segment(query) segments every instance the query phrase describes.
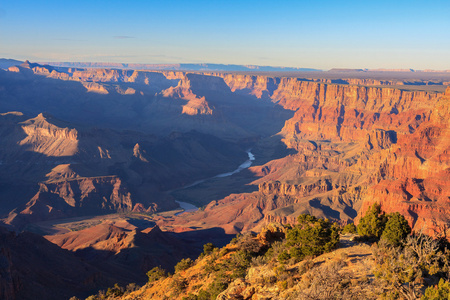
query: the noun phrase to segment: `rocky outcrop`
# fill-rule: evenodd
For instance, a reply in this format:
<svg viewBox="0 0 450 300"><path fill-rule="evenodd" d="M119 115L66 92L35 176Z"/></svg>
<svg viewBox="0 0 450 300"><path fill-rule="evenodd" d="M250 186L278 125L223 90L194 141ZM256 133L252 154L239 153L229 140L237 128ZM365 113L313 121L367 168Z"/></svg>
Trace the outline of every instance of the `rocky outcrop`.
<svg viewBox="0 0 450 300"><path fill-rule="evenodd" d="M264 194L273 194L279 196L290 196L303 197L316 194L320 194L331 190L333 187L330 179L319 179L318 181L311 184L290 184L278 182L265 182L261 183L258 187L260 192Z"/></svg>
<svg viewBox="0 0 450 300"><path fill-rule="evenodd" d="M128 77L132 76L133 72L132 70L105 69L91 69L87 70L81 69L74 69L72 74L72 78L82 81L87 81L110 82L121 82L125 81Z"/></svg>
<svg viewBox="0 0 450 300"><path fill-rule="evenodd" d="M205 87L198 83L203 81L196 78L195 74L189 74L184 77L180 81L176 87L171 87L167 89L162 92L162 96L166 98L171 98L182 99L188 102L182 106L182 114L193 115L212 115L214 106L212 109L204 96L198 96L198 94L194 93L193 89L200 90ZM214 84L211 86L214 87Z"/></svg>
<svg viewBox="0 0 450 300"><path fill-rule="evenodd" d="M133 149L133 156L137 158L143 162L147 163L149 162L146 157L145 159L146 152L145 150L141 150L141 148L139 144L137 142Z"/></svg>
<svg viewBox="0 0 450 300"><path fill-rule="evenodd" d="M255 96L258 98L267 97L271 97L276 89L280 82L280 78L275 78L264 76L241 75L231 74L219 74L217 75L223 77L224 81L230 88L232 92L244 92Z"/></svg>
<svg viewBox="0 0 450 300"><path fill-rule="evenodd" d="M136 132L120 132L104 129L75 128L71 125L45 114L29 119L21 113L13 112L0 115L0 136L2 140L0 147L0 176L3 222L22 228L30 223L51 219L92 214L100 214L127 211L151 213L178 208L173 198L164 192L204 178L225 172L235 168L247 158L246 153L237 145L215 137L195 132L186 133L176 132L167 137L157 137ZM26 186L27 193L20 191L20 185ZM3 189L11 184L15 189Z"/></svg>
<svg viewBox="0 0 450 300"><path fill-rule="evenodd" d="M209 241L217 245L223 245L229 242L231 237L225 235L223 231L211 229L203 232L176 233L164 231L146 218L129 216L125 218L116 218L112 220L103 219L101 223L90 227L61 234L44 236L48 240L64 249L71 251L88 263L96 266L100 269L113 272L119 272L124 278L128 278L128 283L133 282L140 284L145 284L147 280L145 274L151 269L157 266L172 272L177 262L188 257L194 259L203 251L203 245ZM277 233L268 232L265 236L269 238L278 238ZM92 223L99 219L94 218Z"/></svg>
<svg viewBox="0 0 450 300"><path fill-rule="evenodd" d="M296 111L294 117L287 121L282 131L286 136L286 143L290 146L295 148L294 139L327 139L343 141L349 141L360 140L378 130L401 132L409 132L429 117L430 110L439 97L439 94L422 91L407 91L386 87L373 87L369 85L389 85L398 83L389 81L383 82L370 79L348 79L342 80L341 84L326 84L308 79L290 78L275 78L264 76L255 76L235 74L215 74L223 78L232 91L253 95L259 98L265 97L280 105L284 108ZM333 82L333 80L324 80L324 82Z"/></svg>
<svg viewBox="0 0 450 300"><path fill-rule="evenodd" d="M51 121L52 117L51 116L40 113L36 118L30 119L27 121L22 123L22 127L27 135L35 135L43 137L49 137L59 139L67 139L75 141L78 139L78 134L76 129L65 128L61 128L47 121L50 119Z"/></svg>
<svg viewBox="0 0 450 300"><path fill-rule="evenodd" d="M275 91L274 96L284 107L298 110L293 118L287 122L283 130L285 134L303 138L340 140L345 141L357 140L366 135L373 129L379 128L387 131L391 130L407 132L415 128L428 117L429 111L440 96L436 94L431 94L424 92L408 92L386 88L372 88L353 86L325 85L316 83L286 82L284 90L279 92ZM292 98L302 99L293 102Z"/></svg>
<svg viewBox="0 0 450 300"><path fill-rule="evenodd" d="M19 145L30 151L43 154L47 156L61 157L62 156L71 156L78 152L78 132L75 128L61 127L65 125L62 123L58 126L54 124L61 123L57 121L53 123L49 122L53 117L40 113L37 117L28 120L19 124L26 136L26 137L19 142Z"/></svg>
<svg viewBox="0 0 450 300"><path fill-rule="evenodd" d="M397 142L397 135L395 131L394 130L388 131L387 131L380 129L375 129L368 133L366 138L363 142L364 145L370 150L374 149L376 150L387 149Z"/></svg>
<svg viewBox="0 0 450 300"><path fill-rule="evenodd" d="M49 183L40 183L40 188L36 195L23 207L17 209L10 213L4 223L20 228L30 223L46 220L60 218L88 215L103 214L106 212L127 211L131 211L135 204L132 200L131 195L118 177L114 176L104 176L106 177L86 178L78 178Z"/></svg>
<svg viewBox="0 0 450 300"><path fill-rule="evenodd" d="M100 94L107 94L109 93L107 89L102 85L94 82L82 82L83 86L85 87L88 92L92 92Z"/></svg>

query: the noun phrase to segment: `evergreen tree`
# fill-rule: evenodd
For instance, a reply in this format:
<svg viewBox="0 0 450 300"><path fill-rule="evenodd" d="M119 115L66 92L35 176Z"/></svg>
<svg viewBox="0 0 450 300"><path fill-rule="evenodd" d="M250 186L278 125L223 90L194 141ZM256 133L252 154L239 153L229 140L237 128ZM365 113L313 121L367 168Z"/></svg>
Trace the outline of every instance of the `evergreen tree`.
<svg viewBox="0 0 450 300"><path fill-rule="evenodd" d="M342 230L342 234L346 234L347 233L353 234L357 233L357 230L356 226L352 223L348 223L350 224L345 225L343 229Z"/></svg>
<svg viewBox="0 0 450 300"><path fill-rule="evenodd" d="M322 253L331 251L336 247L339 241L339 227L328 220L323 220L307 214L303 214L298 217L298 224L293 228L287 231L286 237L287 245L289 248L289 256L301 259L307 256L313 256L322 254ZM286 253L284 256L279 259L287 259Z"/></svg>
<svg viewBox="0 0 450 300"><path fill-rule="evenodd" d="M398 246L402 244L402 242L407 236L407 235L411 233L411 228L408 223L404 216L397 212L387 215L388 220L386 223L385 228L382 234L381 238L386 240L390 244L394 246Z"/></svg>
<svg viewBox="0 0 450 300"><path fill-rule="evenodd" d="M187 269L192 266L194 262L193 261L191 258L185 258L187 259L183 259L175 265L175 271L176 273Z"/></svg>
<svg viewBox="0 0 450 300"><path fill-rule="evenodd" d="M145 274L148 276L148 282L151 283L167 276L167 274L165 270L160 268L161 267L154 267Z"/></svg>
<svg viewBox="0 0 450 300"><path fill-rule="evenodd" d="M421 298L421 300L440 300L444 299L445 300L450 299L450 283L441 278L438 285L436 287L432 286L428 287L425 292L425 293Z"/></svg>
<svg viewBox="0 0 450 300"><path fill-rule="evenodd" d="M377 203L374 203L369 209L364 217L362 217L357 227L358 234L365 237L379 239L383 233L387 219L385 215L381 210L381 206Z"/></svg>

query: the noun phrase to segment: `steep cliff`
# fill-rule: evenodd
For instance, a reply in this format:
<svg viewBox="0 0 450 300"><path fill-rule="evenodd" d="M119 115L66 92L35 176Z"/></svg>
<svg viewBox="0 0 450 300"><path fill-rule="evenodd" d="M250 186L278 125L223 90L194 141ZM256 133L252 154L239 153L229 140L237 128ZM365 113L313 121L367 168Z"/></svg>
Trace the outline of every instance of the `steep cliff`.
<svg viewBox="0 0 450 300"><path fill-rule="evenodd" d="M445 212L446 207L450 204L450 191L449 187L450 169L450 129L449 125L450 111L450 87L445 94L437 101L432 110L429 121L422 123L415 132L409 135L399 135L397 146L392 148L381 163L378 171L381 180L369 189L362 208L361 213L365 212L372 203L377 202L381 204L382 208L388 212L399 211L404 214L415 228L424 230L431 234L440 233L444 230L448 230L445 226L449 220L448 216Z"/></svg>
<svg viewBox="0 0 450 300"><path fill-rule="evenodd" d="M384 209L389 212L398 210L405 214L414 228L419 230L426 222L428 229L442 227L449 220L442 210L448 203L449 170L448 95L420 92L406 92L394 89L334 85L283 80L272 95L284 95L279 102L296 110L294 117L287 121L282 131L286 145L298 152L250 169L257 178L253 183L258 185L258 192L232 195L207 205L204 211L184 216L169 226L178 224L197 226L201 223L210 225L216 222L230 233L256 228L269 221L293 223L300 212L306 212L344 222L350 221L366 210L369 205L375 201L381 202ZM241 77L243 90L255 83L251 77ZM279 89L282 83L298 87L290 91L294 96L286 96L288 91ZM238 87L237 80L233 84Z"/></svg>

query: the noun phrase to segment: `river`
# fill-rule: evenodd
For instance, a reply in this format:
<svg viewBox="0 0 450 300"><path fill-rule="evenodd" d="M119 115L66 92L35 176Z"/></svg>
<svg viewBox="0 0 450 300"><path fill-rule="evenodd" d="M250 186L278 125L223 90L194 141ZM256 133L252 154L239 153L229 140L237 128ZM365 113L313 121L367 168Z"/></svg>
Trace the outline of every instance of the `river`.
<svg viewBox="0 0 450 300"><path fill-rule="evenodd" d="M212 177L196 181L179 189L179 190L186 189L192 187L193 187L206 181L215 178L221 178L230 176L240 172L245 169L249 168L252 164L255 159L255 157L253 153L251 153L251 149L250 149L246 151L248 155L248 160L241 164L238 168L231 172L222 173ZM199 208L190 203L175 200L180 206L180 207L185 210L174 215L179 215L186 212L196 211Z"/></svg>

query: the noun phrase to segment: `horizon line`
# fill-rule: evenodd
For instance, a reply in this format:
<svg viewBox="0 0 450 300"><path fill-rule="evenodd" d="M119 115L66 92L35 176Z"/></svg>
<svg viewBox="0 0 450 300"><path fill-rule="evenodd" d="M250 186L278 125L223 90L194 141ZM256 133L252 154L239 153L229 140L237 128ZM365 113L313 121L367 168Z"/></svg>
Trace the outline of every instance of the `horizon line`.
<svg viewBox="0 0 450 300"><path fill-rule="evenodd" d="M121 62L88 61L36 61L32 63L48 65L55 64L91 64L106 65L104 66L94 66L89 68L98 68L107 67L107 65L121 65L125 68L130 65L153 66L179 66L186 65L203 66L208 67L208 65L228 66L230 67L235 66L248 68L248 71L256 71L265 72L257 69L258 68L267 68L290 69L285 72L293 71L324 72L332 71L345 72L418 72L433 72L440 73L438 72L446 73L450 72L450 69L431 69L395 68L387 68L383 67L373 68L349 68L335 67L327 69L322 69L311 67L295 67L283 66L267 65L245 64L224 63L204 62L187 62L181 63L177 62L165 63L149 63L131 62L127 63ZM29 59L23 60L12 58L0 58L0 60L14 60L22 63L26 61L31 62ZM227 71L218 69L209 71ZM253 66L255 69L252 70Z"/></svg>

